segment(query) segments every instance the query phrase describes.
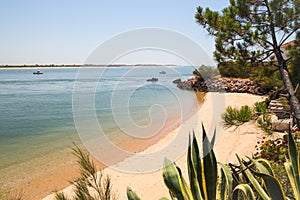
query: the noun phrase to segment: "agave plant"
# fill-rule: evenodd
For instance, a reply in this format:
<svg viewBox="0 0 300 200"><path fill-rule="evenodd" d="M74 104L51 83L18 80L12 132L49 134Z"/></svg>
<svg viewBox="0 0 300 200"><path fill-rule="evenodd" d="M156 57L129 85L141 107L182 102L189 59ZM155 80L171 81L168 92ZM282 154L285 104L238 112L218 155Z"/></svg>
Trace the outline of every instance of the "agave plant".
<svg viewBox="0 0 300 200"><path fill-rule="evenodd" d="M163 175L164 181L169 190L170 196L172 200L198 200L231 199L235 200L240 199L262 199L266 200L273 199L289 199L284 193L281 184L275 176L269 161L262 159L253 159L248 157L248 161L244 161L238 155L239 166L227 165L219 163L220 175L218 179L218 168L216 158L212 147L215 139L215 132L211 142L207 139L205 130L203 127L203 133L202 146L204 154L202 160L200 154L198 145L194 133L188 149L187 160L189 179L189 183L186 182L182 175L180 168L177 167L176 164L167 159L164 160ZM299 178L299 168L300 164L299 157L295 143L289 132L289 153L290 159L285 164L293 189L296 200L300 197L299 191L300 187ZM129 187L127 191L127 196L129 200L138 200L140 199Z"/></svg>
<svg viewBox="0 0 300 200"><path fill-rule="evenodd" d="M298 151L293 137L292 136L291 132L290 130L288 136L289 144L288 142L289 149L288 154L289 152L289 160L284 164L293 190L295 196L297 200L299 200L300 198L300 158L299 151Z"/></svg>

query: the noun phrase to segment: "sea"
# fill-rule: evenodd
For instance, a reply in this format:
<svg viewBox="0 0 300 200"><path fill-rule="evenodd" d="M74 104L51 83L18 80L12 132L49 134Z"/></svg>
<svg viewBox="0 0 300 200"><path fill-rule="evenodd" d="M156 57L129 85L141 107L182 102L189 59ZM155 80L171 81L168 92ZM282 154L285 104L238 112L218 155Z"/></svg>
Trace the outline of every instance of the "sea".
<svg viewBox="0 0 300 200"><path fill-rule="evenodd" d="M41 166L46 166L50 169L55 166L55 152L59 152L59 156L64 156L64 152L70 151L74 143L81 144L83 139L92 139L96 133L103 134L117 144L122 143L126 145L126 141L134 137L146 139L162 132L174 128L196 110L194 103L191 99L192 92L178 89L173 81L180 78L184 80L193 76L194 67L184 66L123 66L104 68L97 67L85 68L54 68L0 69L0 184L5 188L5 184L9 185L18 179L25 179L40 171ZM36 75L32 73L37 70L41 70L44 74ZM157 81L146 81L152 78L157 78ZM129 137L122 137L125 133ZM97 126L97 130L91 128Z"/></svg>

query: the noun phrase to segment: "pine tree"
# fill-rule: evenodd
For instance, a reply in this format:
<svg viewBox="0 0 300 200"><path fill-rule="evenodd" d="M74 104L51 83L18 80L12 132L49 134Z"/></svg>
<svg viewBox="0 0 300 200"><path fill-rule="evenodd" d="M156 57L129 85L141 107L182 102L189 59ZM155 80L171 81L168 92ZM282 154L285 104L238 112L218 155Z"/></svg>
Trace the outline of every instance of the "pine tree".
<svg viewBox="0 0 300 200"><path fill-rule="evenodd" d="M283 81L288 94L288 99L298 126L300 128L300 105L299 100L295 94L293 85L288 70L287 65L288 59L283 58L283 53L279 48L292 37L293 37L300 27L300 0L230 0L230 5L223 9L221 13L206 8L205 10L201 7L197 8L196 18L198 23L207 30L209 34L215 37L215 49L214 56L219 63L225 62L231 60L248 62L253 63L261 63L272 60L275 57L276 66L280 72Z"/></svg>

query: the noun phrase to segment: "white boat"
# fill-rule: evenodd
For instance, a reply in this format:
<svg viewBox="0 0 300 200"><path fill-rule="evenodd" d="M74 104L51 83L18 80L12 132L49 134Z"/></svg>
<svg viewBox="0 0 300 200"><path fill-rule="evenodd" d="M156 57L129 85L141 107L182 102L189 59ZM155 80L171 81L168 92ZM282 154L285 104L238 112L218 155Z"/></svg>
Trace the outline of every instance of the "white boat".
<svg viewBox="0 0 300 200"><path fill-rule="evenodd" d="M43 72L39 70L38 70L34 72L33 73L33 74L38 75L43 74Z"/></svg>
<svg viewBox="0 0 300 200"><path fill-rule="evenodd" d="M147 79L148 82L154 82L158 81L158 78L150 78L152 79Z"/></svg>

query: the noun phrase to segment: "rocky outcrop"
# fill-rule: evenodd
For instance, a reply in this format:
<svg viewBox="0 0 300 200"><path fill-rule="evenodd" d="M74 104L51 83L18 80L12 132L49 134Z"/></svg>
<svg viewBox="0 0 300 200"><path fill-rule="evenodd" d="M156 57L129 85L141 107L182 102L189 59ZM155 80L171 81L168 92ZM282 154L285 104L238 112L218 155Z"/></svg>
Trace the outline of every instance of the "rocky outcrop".
<svg viewBox="0 0 300 200"><path fill-rule="evenodd" d="M269 93L269 91L267 91L257 86L251 81L248 79L237 79L227 78L207 79L207 80L196 78L192 78L185 81L181 81L181 79L178 79L173 82L176 83L178 88L186 90L190 90L204 92L222 92L243 93L248 93L260 95L264 95Z"/></svg>

